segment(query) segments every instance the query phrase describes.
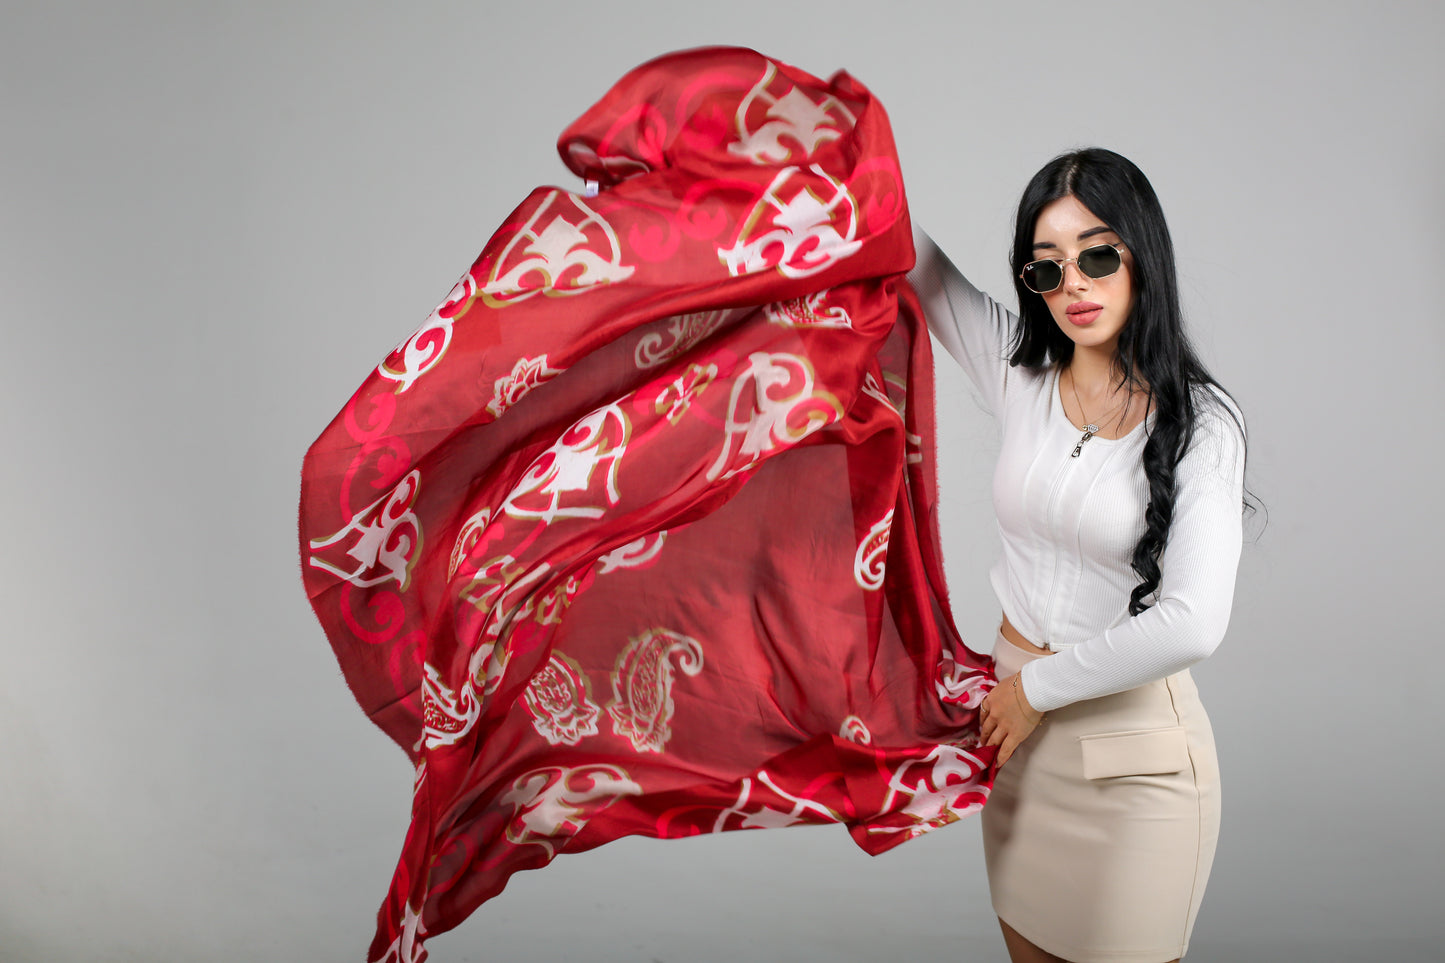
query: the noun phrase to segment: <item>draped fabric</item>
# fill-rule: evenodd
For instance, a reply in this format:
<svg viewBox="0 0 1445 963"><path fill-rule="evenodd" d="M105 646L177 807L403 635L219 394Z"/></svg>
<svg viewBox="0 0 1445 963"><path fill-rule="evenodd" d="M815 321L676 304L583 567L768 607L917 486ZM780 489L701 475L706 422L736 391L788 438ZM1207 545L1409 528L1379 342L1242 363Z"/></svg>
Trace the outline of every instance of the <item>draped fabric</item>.
<svg viewBox="0 0 1445 963"><path fill-rule="evenodd" d="M901 275L914 261L907 208L890 127L880 103L846 72L825 82L746 49L714 48L668 55L633 70L560 136L559 152L587 189L537 188L510 215L442 304L377 366L305 456L299 541L305 588L357 701L416 765L412 818L368 959L417 963L425 937L455 927L518 872L629 834L665 837L800 824L843 823L862 848L875 854L980 809L991 786L993 750L978 746L976 708L994 682L989 661L961 647L948 610L937 537L931 349L917 300Z"/></svg>

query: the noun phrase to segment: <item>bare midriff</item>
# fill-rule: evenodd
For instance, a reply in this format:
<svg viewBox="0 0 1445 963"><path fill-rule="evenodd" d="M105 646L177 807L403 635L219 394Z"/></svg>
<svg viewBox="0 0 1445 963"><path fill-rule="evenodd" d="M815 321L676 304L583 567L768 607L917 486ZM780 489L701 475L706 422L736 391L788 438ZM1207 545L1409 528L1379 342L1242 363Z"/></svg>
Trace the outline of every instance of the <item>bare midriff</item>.
<svg viewBox="0 0 1445 963"><path fill-rule="evenodd" d="M1050 650L1038 646L1026 639L1009 621L1006 615L1002 615L1000 629L1001 634L1011 643L1027 651L1041 655L1050 655Z"/></svg>

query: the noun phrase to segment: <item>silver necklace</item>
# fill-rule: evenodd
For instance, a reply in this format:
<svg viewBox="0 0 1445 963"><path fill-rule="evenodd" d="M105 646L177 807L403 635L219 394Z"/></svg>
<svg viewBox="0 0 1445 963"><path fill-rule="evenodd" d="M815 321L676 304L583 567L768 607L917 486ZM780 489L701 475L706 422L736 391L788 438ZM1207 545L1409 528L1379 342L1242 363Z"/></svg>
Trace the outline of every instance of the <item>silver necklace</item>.
<svg viewBox="0 0 1445 963"><path fill-rule="evenodd" d="M1073 449L1071 457L1075 458L1080 457L1084 444L1100 431L1100 427L1096 424L1089 420L1077 391L1076 382L1071 369L1066 369L1070 377L1070 386L1080 412L1086 420L1086 424L1079 426L1083 434ZM1118 403L1105 414L1112 414L1113 410L1118 407Z"/></svg>

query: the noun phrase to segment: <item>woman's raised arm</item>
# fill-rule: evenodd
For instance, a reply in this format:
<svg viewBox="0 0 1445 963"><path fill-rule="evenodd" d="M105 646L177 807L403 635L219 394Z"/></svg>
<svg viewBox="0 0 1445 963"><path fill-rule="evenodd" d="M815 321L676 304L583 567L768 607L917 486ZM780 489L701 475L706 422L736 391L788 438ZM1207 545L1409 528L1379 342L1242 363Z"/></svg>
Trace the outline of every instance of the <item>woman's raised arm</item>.
<svg viewBox="0 0 1445 963"><path fill-rule="evenodd" d="M972 382L984 406L997 418L1001 411L1008 370L1008 342L1017 319L1011 312L972 285L925 232L915 224L913 230L917 261L907 276L922 304L930 331L961 366Z"/></svg>

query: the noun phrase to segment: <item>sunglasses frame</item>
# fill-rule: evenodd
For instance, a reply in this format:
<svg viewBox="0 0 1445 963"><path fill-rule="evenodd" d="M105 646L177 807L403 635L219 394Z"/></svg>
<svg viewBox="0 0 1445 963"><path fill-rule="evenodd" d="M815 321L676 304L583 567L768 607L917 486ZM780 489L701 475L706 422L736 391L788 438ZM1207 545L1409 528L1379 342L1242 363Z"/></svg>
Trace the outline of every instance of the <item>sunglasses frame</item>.
<svg viewBox="0 0 1445 963"><path fill-rule="evenodd" d="M1123 255L1125 250L1122 243L1106 243L1095 244L1080 251L1079 255L1073 258L1040 258L1026 263L1018 276L1028 290L1041 295L1051 293L1059 289L1063 285L1066 264L1073 263L1082 275L1093 280L1099 280L1112 276L1122 269L1124 261ZM1078 263L1080 258L1099 248L1113 248L1119 257L1119 266L1107 274L1095 276L1083 270ZM1026 276L1030 267L1045 261L1053 262L1058 266L1060 274L1058 283L1044 291L1039 291L1030 286Z"/></svg>

